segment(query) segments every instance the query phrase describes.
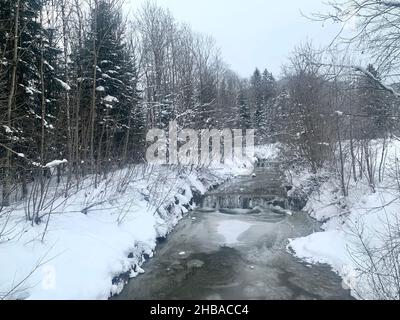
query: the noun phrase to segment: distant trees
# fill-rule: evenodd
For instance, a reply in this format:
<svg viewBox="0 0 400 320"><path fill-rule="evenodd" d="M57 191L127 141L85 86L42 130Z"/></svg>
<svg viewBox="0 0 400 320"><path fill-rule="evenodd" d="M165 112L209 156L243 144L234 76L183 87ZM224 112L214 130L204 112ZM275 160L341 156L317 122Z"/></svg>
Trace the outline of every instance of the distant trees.
<svg viewBox="0 0 400 320"><path fill-rule="evenodd" d="M277 84L273 75L266 68L261 75L260 69L256 68L250 80L249 97L253 118L253 126L257 131L260 144L271 140L271 138L274 134L272 129L275 123L273 119L275 116L275 99L277 96Z"/></svg>

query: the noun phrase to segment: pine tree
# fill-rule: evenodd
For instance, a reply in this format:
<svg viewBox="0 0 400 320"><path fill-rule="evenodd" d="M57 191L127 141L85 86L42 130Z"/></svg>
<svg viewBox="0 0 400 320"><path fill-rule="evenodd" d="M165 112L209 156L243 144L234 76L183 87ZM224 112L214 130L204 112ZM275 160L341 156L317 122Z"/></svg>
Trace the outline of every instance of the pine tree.
<svg viewBox="0 0 400 320"><path fill-rule="evenodd" d="M275 105L276 91L276 83L275 79L272 74L266 68L262 75L262 82L263 104L263 109L261 123L262 121L261 130L261 134L265 137L270 136L273 132L274 120L275 114L274 116L275 111L274 109Z"/></svg>
<svg viewBox="0 0 400 320"><path fill-rule="evenodd" d="M240 112L240 123L241 129L250 129L252 125L251 118L250 109L246 98L246 94L242 88L239 93L238 98L238 104Z"/></svg>
<svg viewBox="0 0 400 320"><path fill-rule="evenodd" d="M254 113L254 125L256 129L258 129L262 128L263 122L262 120L264 115L263 94L262 81L262 77L260 72L258 68L257 67L251 79L251 88L253 99L252 98Z"/></svg>
<svg viewBox="0 0 400 320"><path fill-rule="evenodd" d="M49 137L54 128L53 124L56 117L57 93L60 89L60 85L56 81L56 69L51 65L56 60L58 51L53 44L52 39L54 30L47 29L41 24L44 1L40 0L18 0L17 2L9 0L0 0L0 30L8 30L0 33L0 45L2 49L2 65L5 67L2 72L2 79L5 85L3 90L7 91L7 137L4 143L7 147L6 163L5 168L9 170L18 168L18 172L6 173L5 176L24 176L26 171L31 170L26 162L28 158L44 165L50 154L46 150L52 150L50 143L54 142Z"/></svg>
<svg viewBox="0 0 400 320"><path fill-rule="evenodd" d="M98 0L97 5L91 12L91 29L85 42L84 60L86 67L84 71L83 106L91 104L84 104L90 101L94 106L95 110L82 110L84 116L94 122L93 132L87 132L93 136L95 157L99 163L105 160L125 156L128 142L131 134L132 115L139 98L137 87L138 78L134 59L129 51L124 37L125 27L123 22L121 9L116 6L114 1L106 0ZM121 154L120 144L125 146Z"/></svg>

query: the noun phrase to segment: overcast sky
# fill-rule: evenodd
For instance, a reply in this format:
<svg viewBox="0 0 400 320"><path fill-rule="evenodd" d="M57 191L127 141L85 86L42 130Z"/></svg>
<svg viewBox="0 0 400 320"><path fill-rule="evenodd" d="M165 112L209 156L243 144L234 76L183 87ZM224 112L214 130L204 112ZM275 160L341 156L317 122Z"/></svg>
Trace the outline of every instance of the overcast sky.
<svg viewBox="0 0 400 320"><path fill-rule="evenodd" d="M232 69L243 76L249 76L254 70L256 66L262 69L267 68L279 77L281 70L281 65L286 62L289 54L295 46L307 40L311 40L317 46L329 44L340 28L336 25L323 25L319 22L312 22L302 16L301 12L308 14L319 11L326 12L330 9L320 0L157 0L158 5L169 8L177 20L189 23L195 31L210 34L216 39L217 45L220 49L225 62L229 64ZM131 7L136 7L146 0L131 0Z"/></svg>

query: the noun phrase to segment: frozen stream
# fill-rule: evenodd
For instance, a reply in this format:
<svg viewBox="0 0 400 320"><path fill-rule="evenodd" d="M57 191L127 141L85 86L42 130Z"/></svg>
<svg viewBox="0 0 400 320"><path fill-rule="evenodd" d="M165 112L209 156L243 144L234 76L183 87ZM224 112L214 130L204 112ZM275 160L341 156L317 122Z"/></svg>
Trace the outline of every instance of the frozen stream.
<svg viewBox="0 0 400 320"><path fill-rule="evenodd" d="M298 260L286 251L287 239L307 235L318 229L318 224L302 212L296 213L292 216L277 214L267 209L250 214L243 210L233 210L228 214L215 210L206 210L198 209L183 219L168 239L159 245L154 258L145 263L143 268L146 272L131 280L124 290L116 299L320 299L351 299L350 293L342 287L341 279L326 266L310 266ZM229 184L244 183L239 179Z"/></svg>

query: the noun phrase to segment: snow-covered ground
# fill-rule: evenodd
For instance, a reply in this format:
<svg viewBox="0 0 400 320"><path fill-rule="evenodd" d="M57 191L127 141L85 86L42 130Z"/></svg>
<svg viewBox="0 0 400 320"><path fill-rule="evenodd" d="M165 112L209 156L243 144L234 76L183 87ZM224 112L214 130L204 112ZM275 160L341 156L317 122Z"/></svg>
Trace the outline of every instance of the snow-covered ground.
<svg viewBox="0 0 400 320"><path fill-rule="evenodd" d="M341 197L339 179L330 171L320 172L317 179L324 182L318 188L312 187L311 179L312 175L305 171L294 176L294 183L297 188L302 188L308 191L313 190L305 209L316 219L322 222L322 232L318 232L306 237L291 240L288 246L288 250L293 251L297 257L311 263L328 263L343 279L343 283L352 290L352 295L359 299L390 299L399 298L398 287L399 273L397 269L399 265L399 224L400 212L399 189L398 182L396 178L398 161L397 157L400 151L400 141L390 141L385 166L385 179L377 185L375 194L371 189L366 180L355 182L349 177L349 197ZM377 156L381 154L378 141L376 143ZM349 176L350 168L346 166L346 171Z"/></svg>
<svg viewBox="0 0 400 320"><path fill-rule="evenodd" d="M212 186L220 183L232 176L242 173L243 169L251 170L252 164L249 159L240 163L201 169L182 169L166 166L137 166L112 173L95 188L91 176L80 182L79 188L69 188L65 198L64 182L57 188L55 182L51 184L44 208L39 214L43 216L41 224L33 225L25 219L28 207L26 202L18 204L8 211L2 210L0 217L0 298L11 299L105 299L121 291L124 282L112 282L118 275L129 273L131 278L144 271L140 267L146 257L152 257L158 237L165 237L185 214L196 205L191 202L194 192L203 194Z"/></svg>

